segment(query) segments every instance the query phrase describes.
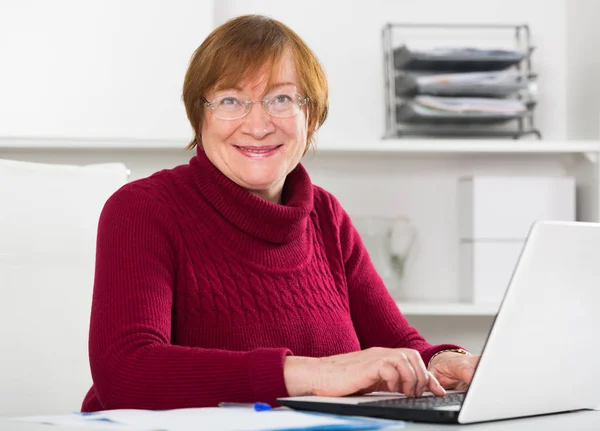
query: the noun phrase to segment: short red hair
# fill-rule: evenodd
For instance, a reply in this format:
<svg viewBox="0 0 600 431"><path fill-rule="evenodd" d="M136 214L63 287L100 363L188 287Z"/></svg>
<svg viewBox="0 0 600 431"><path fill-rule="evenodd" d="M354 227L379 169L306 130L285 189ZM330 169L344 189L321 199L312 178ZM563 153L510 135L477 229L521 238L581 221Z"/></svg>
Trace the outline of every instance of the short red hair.
<svg viewBox="0 0 600 431"><path fill-rule="evenodd" d="M307 134L306 151L310 145L314 133L325 121L328 111L328 85L325 73L315 54L296 33L279 21L261 15L245 15L230 20L215 29L194 52L185 76L183 91L183 98L188 118L195 133L194 139L189 144L187 149L191 149L202 142L201 132L204 115L204 106L201 99L208 92L215 89L235 87L246 78L251 76L266 66L271 67L271 73L277 68L284 54L289 51L294 61L301 94L308 97L309 120Z"/></svg>

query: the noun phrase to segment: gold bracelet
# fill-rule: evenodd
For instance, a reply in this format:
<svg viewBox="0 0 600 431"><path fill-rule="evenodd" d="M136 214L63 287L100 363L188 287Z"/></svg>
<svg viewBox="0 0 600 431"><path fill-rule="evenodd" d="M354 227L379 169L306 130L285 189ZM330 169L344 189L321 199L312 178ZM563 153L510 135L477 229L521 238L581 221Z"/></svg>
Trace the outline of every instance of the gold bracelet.
<svg viewBox="0 0 600 431"><path fill-rule="evenodd" d="M471 354L467 351L461 348L457 349L447 349L441 350L435 353L430 359L428 363L427 368L429 371L429 367L435 357L442 353L448 352L452 352L457 353L464 355L469 355Z"/></svg>

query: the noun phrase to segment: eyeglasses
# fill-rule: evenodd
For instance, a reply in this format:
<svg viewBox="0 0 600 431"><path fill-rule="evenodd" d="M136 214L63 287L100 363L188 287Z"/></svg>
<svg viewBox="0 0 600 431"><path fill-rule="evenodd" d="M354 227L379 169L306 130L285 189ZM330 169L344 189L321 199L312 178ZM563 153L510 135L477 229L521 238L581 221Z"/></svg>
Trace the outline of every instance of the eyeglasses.
<svg viewBox="0 0 600 431"><path fill-rule="evenodd" d="M283 118L295 116L300 112L302 106L309 101L309 97L303 97L297 94L291 94L281 93L262 100L252 100L239 96L228 95L218 97L210 102L203 97L202 100L207 108L213 111L215 117L224 120L235 120L245 117L250 111L254 103L260 103L267 113L274 117Z"/></svg>

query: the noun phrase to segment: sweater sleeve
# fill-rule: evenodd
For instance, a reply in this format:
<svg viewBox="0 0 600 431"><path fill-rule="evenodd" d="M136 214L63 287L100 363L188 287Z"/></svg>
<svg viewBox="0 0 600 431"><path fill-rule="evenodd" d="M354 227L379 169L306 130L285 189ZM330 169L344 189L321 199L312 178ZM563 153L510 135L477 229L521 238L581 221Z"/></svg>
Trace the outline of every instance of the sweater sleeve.
<svg viewBox="0 0 600 431"><path fill-rule="evenodd" d="M460 346L449 344L431 345L422 337L416 328L412 327L403 315L373 265L361 238L348 215L336 199L332 197L333 206L338 224L340 239L341 249L349 295L350 308L352 317L362 348L377 347L400 348L408 348L418 350L426 366L433 354L445 349L460 348Z"/></svg>
<svg viewBox="0 0 600 431"><path fill-rule="evenodd" d="M171 344L172 316L178 259L177 245L182 236L163 203L140 187L130 184L115 193L106 203L99 220L95 276L89 338L89 353L91 370L97 398L104 409L163 409L214 406L223 401L246 402L260 401L274 403L276 397L287 395L283 377L284 357L292 352L284 348L260 349L244 352L186 347Z"/></svg>

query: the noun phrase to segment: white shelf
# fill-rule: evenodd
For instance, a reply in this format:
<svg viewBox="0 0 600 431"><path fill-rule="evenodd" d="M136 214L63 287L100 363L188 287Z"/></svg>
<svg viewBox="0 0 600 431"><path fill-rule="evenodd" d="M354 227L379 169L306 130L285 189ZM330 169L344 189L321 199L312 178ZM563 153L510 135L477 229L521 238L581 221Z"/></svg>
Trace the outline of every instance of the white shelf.
<svg viewBox="0 0 600 431"><path fill-rule="evenodd" d="M163 150L184 151L189 141L181 140L137 139L122 138L108 139L84 138L38 137L0 137L0 149L22 149L45 150L79 150L83 149L106 150Z"/></svg>
<svg viewBox="0 0 600 431"><path fill-rule="evenodd" d="M596 141L538 141L516 140L499 140L495 139L485 140L451 139L437 140L382 139L368 142L350 142L334 143L330 142L317 144L317 153L380 153L385 154L400 153L435 154L443 153L447 154L458 153L503 153L507 154L514 153L553 154L596 153L600 151L600 142Z"/></svg>
<svg viewBox="0 0 600 431"><path fill-rule="evenodd" d="M469 139L376 139L375 140L354 142L349 141L333 142L329 141L317 143L316 155L323 154L459 154L497 153L506 154L516 153L547 154L587 154L600 152L600 141L550 141L481 139L475 140ZM76 150L81 149L110 150L160 150L183 151L188 142L182 139L165 140L116 138L109 139L44 137L0 137L0 149Z"/></svg>
<svg viewBox="0 0 600 431"><path fill-rule="evenodd" d="M475 304L463 303L441 302L396 302L402 313L407 316L495 316L498 310L498 306L491 304Z"/></svg>

